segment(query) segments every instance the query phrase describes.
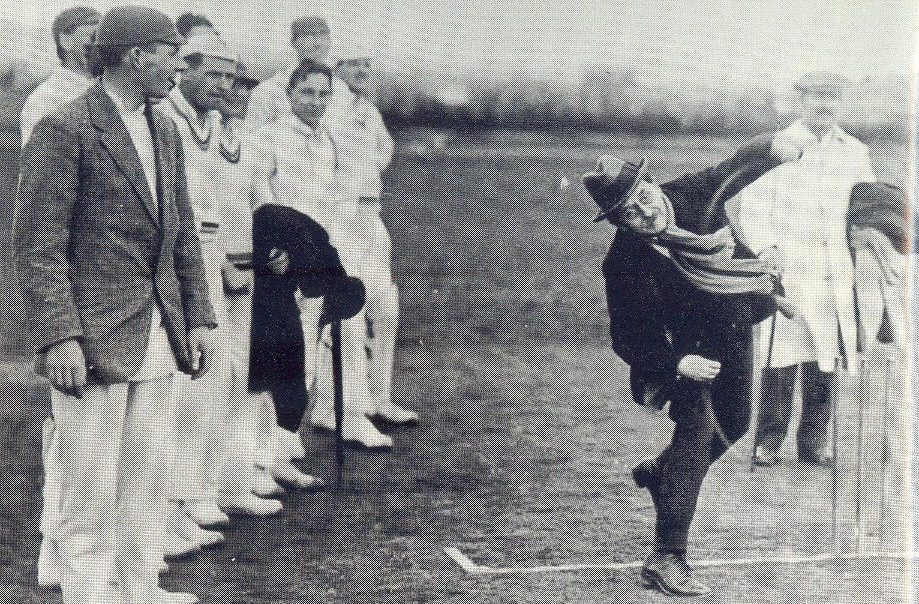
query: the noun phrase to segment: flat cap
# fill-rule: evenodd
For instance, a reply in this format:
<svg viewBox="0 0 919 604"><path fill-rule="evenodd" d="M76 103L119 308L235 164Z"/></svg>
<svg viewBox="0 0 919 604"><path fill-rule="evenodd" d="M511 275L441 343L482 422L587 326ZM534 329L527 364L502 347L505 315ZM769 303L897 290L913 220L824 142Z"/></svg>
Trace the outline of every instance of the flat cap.
<svg viewBox="0 0 919 604"><path fill-rule="evenodd" d="M314 15L300 18L294 21L291 26L291 37L295 40L298 36L305 35L318 35L331 33L328 23L323 17Z"/></svg>
<svg viewBox="0 0 919 604"><path fill-rule="evenodd" d="M183 58L187 58L197 55L208 56L233 62L237 62L238 58L236 54L231 51L223 39L216 34L208 33L201 33L188 38L187 42L182 48L182 54Z"/></svg>
<svg viewBox="0 0 919 604"><path fill-rule="evenodd" d="M100 46L137 46L157 42L179 46L185 43L185 38L179 34L171 18L160 11L150 7L142 6L121 6L110 9L101 19L97 28L95 45Z"/></svg>
<svg viewBox="0 0 919 604"><path fill-rule="evenodd" d="M61 35L71 33L78 27L85 25L97 25L100 20L100 14L95 8L84 6L75 6L62 11L55 19L52 26L52 34L55 41L59 42Z"/></svg>
<svg viewBox="0 0 919 604"><path fill-rule="evenodd" d="M799 92L814 91L842 91L848 89L852 83L849 79L838 73L826 70L814 71L805 74L794 84L794 88Z"/></svg>
<svg viewBox="0 0 919 604"><path fill-rule="evenodd" d="M237 62L237 68L234 81L250 88L253 88L259 84L261 80L253 70L241 62Z"/></svg>

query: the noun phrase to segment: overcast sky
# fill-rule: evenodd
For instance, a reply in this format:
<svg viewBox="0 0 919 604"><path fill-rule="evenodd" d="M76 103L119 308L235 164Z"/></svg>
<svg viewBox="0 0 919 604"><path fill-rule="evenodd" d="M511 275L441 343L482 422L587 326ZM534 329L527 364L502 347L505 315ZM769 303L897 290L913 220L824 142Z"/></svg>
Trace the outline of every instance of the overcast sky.
<svg viewBox="0 0 919 604"><path fill-rule="evenodd" d="M307 2L288 0L154 0L150 3L174 15L192 8L209 14L228 40L248 59L277 62L288 57L289 22L298 14L323 13L332 24L335 55L356 47L366 47L383 62L401 68L417 64L461 77L478 73L505 73L517 69L556 79L576 81L584 67L593 65L630 66L641 76L691 83L695 81L749 83L764 79L786 81L813 67L832 67L854 78L892 72L909 73L913 70L917 4L916 0L580 0L318 0ZM46 60L53 53L47 30L55 14L75 0L3 0L7 32L0 46L5 54ZM122 2L88 0L100 10Z"/></svg>

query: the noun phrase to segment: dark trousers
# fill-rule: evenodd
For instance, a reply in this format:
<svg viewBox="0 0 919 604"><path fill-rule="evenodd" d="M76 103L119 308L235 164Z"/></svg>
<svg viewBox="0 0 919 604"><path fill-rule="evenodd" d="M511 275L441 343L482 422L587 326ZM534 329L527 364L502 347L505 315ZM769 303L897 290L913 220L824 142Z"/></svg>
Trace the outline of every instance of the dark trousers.
<svg viewBox="0 0 919 604"><path fill-rule="evenodd" d="M287 275L279 276L266 272L256 272L254 284L249 379L250 391L260 392L267 391L271 393L280 426L293 432L298 429L308 405L307 392L305 382L305 348L299 308L294 297L298 284L296 278Z"/></svg>
<svg viewBox="0 0 919 604"><path fill-rule="evenodd" d="M657 458L660 482L654 502L656 510L655 545L659 550L685 551L690 527L696 508L698 497L709 466L722 456L724 452L745 434L750 420L750 378L752 366L748 352L722 362L722 369L719 375L710 385L683 378L671 399L670 416L675 425L671 443Z"/></svg>
<svg viewBox="0 0 919 604"><path fill-rule="evenodd" d="M800 365L802 390L802 414L797 436L798 454L801 459L812 460L826 447L828 428L831 417L830 389L833 385L833 374L821 372L816 362L808 362ZM764 369L760 402L759 441L762 447L777 452L780 448L788 431L793 403L793 395L798 366Z"/></svg>

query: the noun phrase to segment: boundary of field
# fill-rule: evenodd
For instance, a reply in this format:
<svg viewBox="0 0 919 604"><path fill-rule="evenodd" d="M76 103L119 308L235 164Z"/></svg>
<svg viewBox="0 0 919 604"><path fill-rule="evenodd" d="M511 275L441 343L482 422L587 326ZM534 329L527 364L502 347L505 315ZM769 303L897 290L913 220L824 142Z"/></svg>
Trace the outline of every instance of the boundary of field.
<svg viewBox="0 0 919 604"><path fill-rule="evenodd" d="M919 552L910 551L908 552L878 552L855 554L828 554L808 556L756 557L733 559L721 559L693 560L688 563L695 568L708 568L730 566L745 566L779 564L811 564L825 562L867 559L919 559ZM471 575L511 575L534 574L553 572L573 572L587 570L628 570L642 567L643 561L601 564L571 564L525 567L494 568L486 565L478 565L456 547L446 547L443 552L459 565L462 570Z"/></svg>

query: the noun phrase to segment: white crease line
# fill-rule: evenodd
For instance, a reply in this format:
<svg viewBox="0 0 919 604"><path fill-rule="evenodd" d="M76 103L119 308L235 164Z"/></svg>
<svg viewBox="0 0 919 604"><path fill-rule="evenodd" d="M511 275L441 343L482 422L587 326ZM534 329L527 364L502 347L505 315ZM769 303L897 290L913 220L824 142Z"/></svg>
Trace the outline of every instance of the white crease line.
<svg viewBox="0 0 919 604"><path fill-rule="evenodd" d="M770 557L732 559L695 560L688 563L694 568L706 568L728 566L779 564L803 564L847 560L870 559L912 559L919 558L919 552L908 552L890 553L876 552L874 553L833 555ZM532 574L548 572L567 572L587 570L623 570L642 567L644 563L640 561L625 563L593 564L573 564L553 566L494 568L477 564L455 547L446 547L443 551L458 564L466 573L473 574L506 575L517 574Z"/></svg>

